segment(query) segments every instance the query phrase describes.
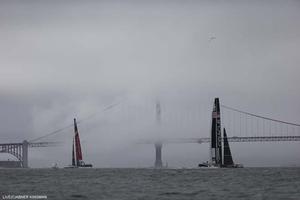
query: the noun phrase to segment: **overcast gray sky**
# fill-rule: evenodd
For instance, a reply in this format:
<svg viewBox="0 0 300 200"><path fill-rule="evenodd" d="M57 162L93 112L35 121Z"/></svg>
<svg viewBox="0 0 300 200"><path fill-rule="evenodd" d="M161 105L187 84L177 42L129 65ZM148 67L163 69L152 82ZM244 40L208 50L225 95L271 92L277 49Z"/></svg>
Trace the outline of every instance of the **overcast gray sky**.
<svg viewBox="0 0 300 200"><path fill-rule="evenodd" d="M222 103L244 110L274 118L292 122L300 123L300 66L300 1L294 1L122 1L44 1L0 1L0 142L17 142L38 137L72 123L72 118L82 119L98 111L98 114L80 124L79 129L82 141L84 161L93 163L97 167L141 167L152 166L154 162L154 147L150 145L135 145L136 140L154 137L158 133L167 138L183 138L208 137L210 129L210 118L214 97L219 97ZM247 166L282 166L300 165L300 144L296 142L281 142L283 143L231 144L235 160ZM55 137L48 137L49 141L65 141L63 147L30 149L30 167L47 167L57 161L61 167L70 163L72 129L68 129ZM173 167L192 167L208 159L208 144L171 144L163 147L163 160ZM158 127L155 121L155 102L159 99L162 105L162 127ZM116 102L122 103L108 111L100 111L106 106ZM10 156L1 154L0 158L5 159Z"/></svg>

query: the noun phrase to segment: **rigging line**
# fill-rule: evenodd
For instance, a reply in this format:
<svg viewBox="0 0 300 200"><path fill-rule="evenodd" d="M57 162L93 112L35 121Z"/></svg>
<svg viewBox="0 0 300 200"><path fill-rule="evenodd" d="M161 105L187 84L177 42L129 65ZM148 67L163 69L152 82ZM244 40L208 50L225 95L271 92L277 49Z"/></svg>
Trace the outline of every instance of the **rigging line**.
<svg viewBox="0 0 300 200"><path fill-rule="evenodd" d="M47 137L53 135L55 135L65 130L74 126L73 122L72 124L70 124L64 127L51 132L43 136L41 136L37 138L30 140L29 141L30 143ZM82 123L80 122L85 121L93 117L94 117L101 112L101 113L109 110L120 104L122 102L117 102L119 103L115 103L107 106L103 109L100 111L86 117L81 120L78 121L77 124Z"/></svg>
<svg viewBox="0 0 300 200"><path fill-rule="evenodd" d="M237 112L246 114L247 115L253 116L258 118L262 118L263 119L272 121L282 123L284 124L296 126L300 127L300 124L292 123L284 121L279 120L266 117L254 114L240 110L224 105L222 105L220 106L226 109L232 110Z"/></svg>

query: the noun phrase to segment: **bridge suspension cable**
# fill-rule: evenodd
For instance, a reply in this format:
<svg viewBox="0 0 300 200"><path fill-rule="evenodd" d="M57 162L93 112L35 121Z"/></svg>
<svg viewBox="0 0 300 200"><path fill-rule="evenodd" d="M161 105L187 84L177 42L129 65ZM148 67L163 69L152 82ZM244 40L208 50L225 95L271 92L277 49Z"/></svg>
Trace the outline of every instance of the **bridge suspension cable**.
<svg viewBox="0 0 300 200"><path fill-rule="evenodd" d="M74 126L73 122L72 124L70 124L66 126L55 130L49 133L39 137L35 138L31 140L29 140L30 143L43 139L50 136L58 134L65 130ZM118 103L114 103L109 105L105 107L100 111L94 113L84 118L83 118L77 122L77 124L82 123L82 122L90 119L94 117L98 114L102 113L111 109L115 107L121 103L122 102L116 102Z"/></svg>
<svg viewBox="0 0 300 200"><path fill-rule="evenodd" d="M259 115L247 112L234 108L224 105L222 105L220 106L226 109L234 111L245 114L251 116L267 120L276 122L284 124L291 125L295 126L300 127L300 124L293 123L279 120L270 118L268 117L266 117Z"/></svg>

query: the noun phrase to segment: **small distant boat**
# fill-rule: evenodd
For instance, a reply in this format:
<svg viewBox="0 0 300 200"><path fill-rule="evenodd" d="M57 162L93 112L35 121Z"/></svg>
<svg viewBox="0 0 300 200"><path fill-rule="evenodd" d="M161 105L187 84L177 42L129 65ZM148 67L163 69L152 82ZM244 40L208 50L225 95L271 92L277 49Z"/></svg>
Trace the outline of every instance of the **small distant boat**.
<svg viewBox="0 0 300 200"><path fill-rule="evenodd" d="M54 169L59 169L58 164L56 163L54 163L51 168Z"/></svg>
<svg viewBox="0 0 300 200"><path fill-rule="evenodd" d="M85 164L82 157L82 154L80 141L79 134L77 126L76 120L74 117L74 129L75 135L73 139L72 146L72 164L68 166L64 167L65 168L91 168L93 167L92 164ZM76 154L75 156L75 152L76 150Z"/></svg>

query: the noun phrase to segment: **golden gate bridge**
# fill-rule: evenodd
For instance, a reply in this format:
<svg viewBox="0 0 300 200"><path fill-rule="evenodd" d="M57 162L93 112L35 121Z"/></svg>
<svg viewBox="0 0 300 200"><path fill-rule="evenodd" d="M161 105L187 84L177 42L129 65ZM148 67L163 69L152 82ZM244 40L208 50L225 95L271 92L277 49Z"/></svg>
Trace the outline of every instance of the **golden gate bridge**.
<svg viewBox="0 0 300 200"><path fill-rule="evenodd" d="M293 141L300 141L300 124L275 119L241 110L236 108L221 104L220 107L222 112L220 118L223 127L226 127L228 134L228 142L270 142ZM28 148L47 147L51 147L59 145L59 142L41 142L41 140L60 133L65 130L70 128L74 125L71 124L51 132L43 136L35 138L29 141L25 140L19 143L0 143L0 153L8 153L14 156L19 162L21 167L26 168L28 167ZM163 144L190 143L197 143L199 144L211 142L211 137L187 138L163 138L160 136L155 139L149 139L139 140L139 144L152 144L155 148L155 168L162 168L162 150ZM161 108L159 102L156 103L156 116L157 124L161 124ZM121 103L116 103L108 106L101 110L100 112L108 111L119 105ZM97 112L79 121L78 124L86 120L90 120L92 117L96 116L99 112ZM223 138L221 138L222 142Z"/></svg>

